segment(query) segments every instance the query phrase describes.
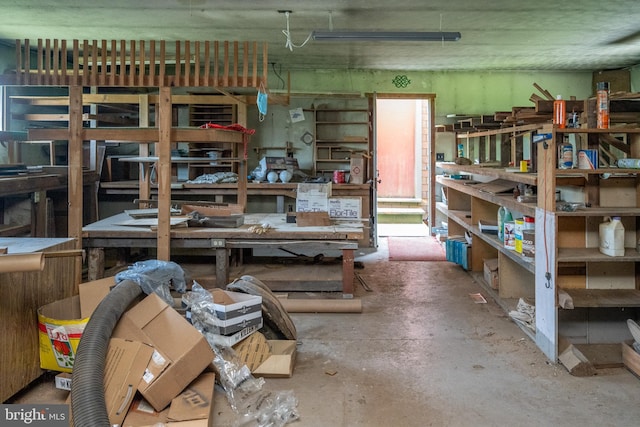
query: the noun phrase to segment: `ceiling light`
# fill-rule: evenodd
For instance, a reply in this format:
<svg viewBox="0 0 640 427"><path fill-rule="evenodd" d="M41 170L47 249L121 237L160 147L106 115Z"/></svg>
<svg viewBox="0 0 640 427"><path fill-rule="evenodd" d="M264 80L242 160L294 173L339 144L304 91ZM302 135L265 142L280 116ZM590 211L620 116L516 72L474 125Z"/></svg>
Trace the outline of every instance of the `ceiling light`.
<svg viewBox="0 0 640 427"><path fill-rule="evenodd" d="M457 41L461 39L461 32L395 32L357 31L312 31L312 38L316 41Z"/></svg>

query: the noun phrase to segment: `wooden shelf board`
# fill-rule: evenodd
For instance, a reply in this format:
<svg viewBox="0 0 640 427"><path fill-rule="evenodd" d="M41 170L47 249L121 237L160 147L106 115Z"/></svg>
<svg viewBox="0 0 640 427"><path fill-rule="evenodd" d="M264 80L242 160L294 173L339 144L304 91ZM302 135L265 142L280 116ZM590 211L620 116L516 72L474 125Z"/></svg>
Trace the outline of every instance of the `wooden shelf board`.
<svg viewBox="0 0 640 427"><path fill-rule="evenodd" d="M562 133L566 134L573 133L583 133L596 134L600 133L605 134L634 133L640 133L640 128L634 127L635 128L625 127L611 127L607 129L587 128L572 128L554 129L558 133Z"/></svg>
<svg viewBox="0 0 640 427"><path fill-rule="evenodd" d="M437 176L436 179L438 183L451 188L455 190L469 195L498 205L505 206L511 210L522 213L524 215L535 216L536 203L520 203L510 195L494 194L477 190L470 184L465 185L465 180L456 180L439 176Z"/></svg>
<svg viewBox="0 0 640 427"><path fill-rule="evenodd" d="M534 131L542 128L542 124L530 124L526 125L516 126L486 131L477 132L469 133L458 133L457 136L458 139L465 139L477 137L489 136L501 134L506 134L516 132L521 132Z"/></svg>
<svg viewBox="0 0 640 427"><path fill-rule="evenodd" d="M443 203L439 203L438 210L443 213L466 229L468 230L471 229L471 211L456 211L448 209Z"/></svg>
<svg viewBox="0 0 640 427"><path fill-rule="evenodd" d="M83 128L81 132L83 140L100 140L133 142L146 143L159 141L159 132L158 128L130 128L120 127L118 128ZM172 128L171 133L171 140L178 142L227 142L240 143L244 142L243 134L236 131L217 129L183 128ZM69 140L69 128L57 128L53 129L41 128L35 128L33 129L28 129L28 139L33 140Z"/></svg>
<svg viewBox="0 0 640 427"><path fill-rule="evenodd" d="M640 261L640 252L638 252L632 248L625 248L625 256L617 257L608 256L601 253L598 248L558 248L558 255L557 260L564 263L569 262L636 262Z"/></svg>
<svg viewBox="0 0 640 427"><path fill-rule="evenodd" d="M640 173L640 169L630 168L616 168L581 169L556 169L556 175L574 176L578 176L599 175L607 173L612 175L617 178L615 175L621 174L630 175L635 178L635 175Z"/></svg>
<svg viewBox="0 0 640 427"><path fill-rule="evenodd" d="M556 214L558 216L574 216L579 217L602 216L640 216L640 208L624 207L591 207L587 208L581 208L573 212L557 211Z"/></svg>
<svg viewBox="0 0 640 427"><path fill-rule="evenodd" d="M574 307L579 308L607 308L630 307L640 307L640 290L630 289L562 289L570 295L573 301Z"/></svg>
<svg viewBox="0 0 640 427"><path fill-rule="evenodd" d="M524 268L528 271L535 274L535 264L534 260L522 257L517 251L505 248L503 243L498 239L497 235L486 233L481 233L478 226L471 226L470 231L474 234L474 238L478 237L502 253L517 264Z"/></svg>
<svg viewBox="0 0 640 427"><path fill-rule="evenodd" d="M481 165L458 165L454 163L444 162L437 162L436 166L448 171L489 176L504 179L518 183L521 183L531 185L537 185L537 174L533 173L513 172L506 172L504 168L489 167L485 167Z"/></svg>

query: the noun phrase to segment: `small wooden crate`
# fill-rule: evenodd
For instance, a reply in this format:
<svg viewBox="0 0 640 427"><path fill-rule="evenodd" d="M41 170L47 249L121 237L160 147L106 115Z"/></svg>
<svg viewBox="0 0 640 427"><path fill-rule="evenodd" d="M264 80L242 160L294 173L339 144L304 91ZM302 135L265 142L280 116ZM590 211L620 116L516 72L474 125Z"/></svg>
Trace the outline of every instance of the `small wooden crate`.
<svg viewBox="0 0 640 427"><path fill-rule="evenodd" d="M632 346L633 341L629 340L629 341L622 342L622 356L624 365L632 372L636 375L640 377L640 354L635 351Z"/></svg>

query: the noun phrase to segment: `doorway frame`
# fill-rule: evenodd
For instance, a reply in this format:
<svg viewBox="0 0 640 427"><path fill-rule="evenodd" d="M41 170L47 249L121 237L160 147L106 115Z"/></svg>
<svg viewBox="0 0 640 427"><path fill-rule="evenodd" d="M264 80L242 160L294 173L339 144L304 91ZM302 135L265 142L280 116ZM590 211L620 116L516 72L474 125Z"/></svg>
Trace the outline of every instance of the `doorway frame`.
<svg viewBox="0 0 640 427"><path fill-rule="evenodd" d="M377 158L377 129L375 125L375 121L377 117L376 111L377 101L383 99L408 99L423 100L423 106L422 117L426 119L427 132L423 132L420 150L421 155L420 180L420 195L425 194L425 205L428 221L427 226L430 232L434 225L436 211L435 192L435 109L436 93L411 93L407 94L374 92L365 94L370 100L372 112L373 169L372 173L374 184L374 188L373 195L376 197L373 204L374 208L374 216L376 223L376 235L377 233L377 185L378 181Z"/></svg>

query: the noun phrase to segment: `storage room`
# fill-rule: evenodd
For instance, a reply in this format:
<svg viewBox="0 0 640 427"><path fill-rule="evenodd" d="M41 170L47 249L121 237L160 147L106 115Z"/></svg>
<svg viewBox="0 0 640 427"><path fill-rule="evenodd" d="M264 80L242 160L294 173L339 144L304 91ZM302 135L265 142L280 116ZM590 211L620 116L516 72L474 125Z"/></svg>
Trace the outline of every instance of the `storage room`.
<svg viewBox="0 0 640 427"><path fill-rule="evenodd" d="M489 5L463 0L444 2L239 2L203 0L84 4L38 0L3 5L0 33L0 315L5 331L0 337L0 426L348 426L637 425L640 413L636 397L640 391L640 40L637 28L640 13L634 1L577 4L500 2Z"/></svg>

